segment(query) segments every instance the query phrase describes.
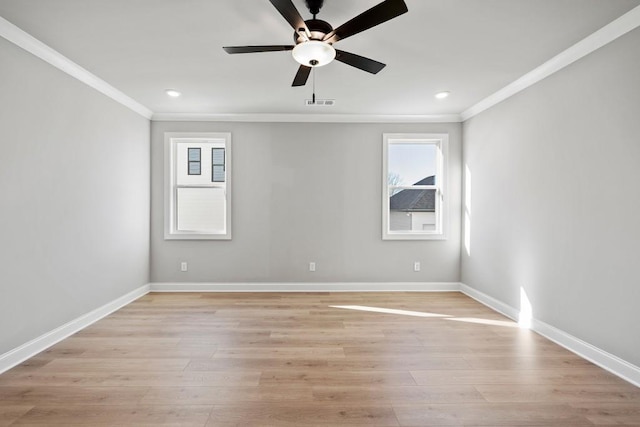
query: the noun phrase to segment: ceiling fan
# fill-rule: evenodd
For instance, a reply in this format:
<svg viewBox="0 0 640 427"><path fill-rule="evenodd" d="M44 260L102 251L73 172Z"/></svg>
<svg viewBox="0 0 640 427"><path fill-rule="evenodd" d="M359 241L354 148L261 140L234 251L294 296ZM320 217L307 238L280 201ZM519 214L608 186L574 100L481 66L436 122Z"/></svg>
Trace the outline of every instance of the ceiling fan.
<svg viewBox="0 0 640 427"><path fill-rule="evenodd" d="M403 0L386 0L343 24L335 29L327 22L316 18L325 0L304 0L314 19L304 20L291 0L269 0L279 12L293 28L295 45L232 46L222 48L230 54L283 51L291 50L295 60L301 64L295 77L292 86L305 86L312 68L325 65L335 59L346 64L370 73L375 74L384 68L386 64L358 55L333 48L333 44L341 40L376 26L407 12L408 8Z"/></svg>

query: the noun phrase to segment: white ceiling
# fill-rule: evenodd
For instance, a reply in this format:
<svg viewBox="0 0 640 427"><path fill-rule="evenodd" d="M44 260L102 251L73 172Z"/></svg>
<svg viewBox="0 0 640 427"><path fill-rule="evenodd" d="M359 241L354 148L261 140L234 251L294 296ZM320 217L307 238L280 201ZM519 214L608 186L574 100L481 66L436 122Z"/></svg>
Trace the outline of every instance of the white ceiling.
<svg viewBox="0 0 640 427"><path fill-rule="evenodd" d="M263 114L301 114L311 112L302 102L311 96L311 77L306 87L290 87L298 66L288 52L229 55L222 50L222 45L293 44L293 30L267 0L0 0L0 15L156 113ZM640 0L405 0L410 10L407 14L338 43L338 48L386 63L387 67L375 76L336 61L316 71L316 93L318 97L336 99L336 106L320 111L335 114L386 115L425 115L458 114L495 92L640 4ZM336 27L382 0L327 0L318 17ZM175 99L167 97L164 90L169 88L179 89L184 95ZM310 17L302 0L293 0L305 19ZM451 96L442 102L432 96L443 90L451 91Z"/></svg>

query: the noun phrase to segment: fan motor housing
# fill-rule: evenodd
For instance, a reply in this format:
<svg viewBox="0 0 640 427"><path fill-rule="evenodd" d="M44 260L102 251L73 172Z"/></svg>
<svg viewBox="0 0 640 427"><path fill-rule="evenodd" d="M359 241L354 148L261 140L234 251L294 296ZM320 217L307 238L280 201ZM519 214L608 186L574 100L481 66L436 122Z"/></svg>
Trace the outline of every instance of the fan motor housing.
<svg viewBox="0 0 640 427"><path fill-rule="evenodd" d="M316 19L310 19L305 22L310 33L310 40L317 40L322 41L326 35L333 31L333 27L327 22L322 20ZM294 41L298 44L307 40L297 32L294 32Z"/></svg>

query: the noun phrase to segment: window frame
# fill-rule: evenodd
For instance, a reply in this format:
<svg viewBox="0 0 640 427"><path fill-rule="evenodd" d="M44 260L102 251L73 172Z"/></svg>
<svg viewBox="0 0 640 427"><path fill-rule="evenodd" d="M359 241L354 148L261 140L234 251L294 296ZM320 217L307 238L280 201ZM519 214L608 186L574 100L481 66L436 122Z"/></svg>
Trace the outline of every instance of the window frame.
<svg viewBox="0 0 640 427"><path fill-rule="evenodd" d="M232 148L231 133L225 132L164 132L164 240L232 240ZM225 232L193 231L182 231L177 229L177 193L178 187L176 183L177 173L177 144L191 141L196 143L207 142L220 143L224 144L225 152L224 166L226 174L224 182L212 182L205 187L217 188L225 187Z"/></svg>
<svg viewBox="0 0 640 427"><path fill-rule="evenodd" d="M445 133L383 133L382 179L382 240L446 240L448 236L449 215L448 178L448 155L449 135ZM435 185L427 185L413 186L409 185L397 186L391 186L388 182L388 173L389 147L393 144L427 144L436 145L439 154L436 160L436 176ZM436 204L435 208L436 224L436 230L406 230L390 231L390 199L391 189L402 189L425 190L432 189L436 191Z"/></svg>

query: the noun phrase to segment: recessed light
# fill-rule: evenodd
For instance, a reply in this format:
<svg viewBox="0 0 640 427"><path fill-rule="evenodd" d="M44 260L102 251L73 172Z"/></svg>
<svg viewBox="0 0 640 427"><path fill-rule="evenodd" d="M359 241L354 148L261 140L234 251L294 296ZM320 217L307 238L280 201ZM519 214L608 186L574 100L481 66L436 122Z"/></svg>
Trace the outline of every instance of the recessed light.
<svg viewBox="0 0 640 427"><path fill-rule="evenodd" d="M441 91L443 92L436 93L435 96L438 99L443 99L447 98L450 94L450 92L448 91Z"/></svg>
<svg viewBox="0 0 640 427"><path fill-rule="evenodd" d="M173 89L169 89L165 90L166 94L171 97L178 97L182 94L178 91Z"/></svg>

